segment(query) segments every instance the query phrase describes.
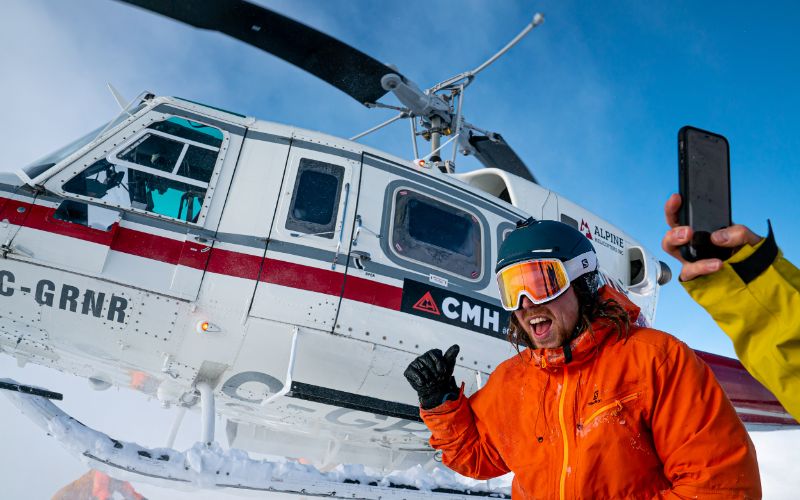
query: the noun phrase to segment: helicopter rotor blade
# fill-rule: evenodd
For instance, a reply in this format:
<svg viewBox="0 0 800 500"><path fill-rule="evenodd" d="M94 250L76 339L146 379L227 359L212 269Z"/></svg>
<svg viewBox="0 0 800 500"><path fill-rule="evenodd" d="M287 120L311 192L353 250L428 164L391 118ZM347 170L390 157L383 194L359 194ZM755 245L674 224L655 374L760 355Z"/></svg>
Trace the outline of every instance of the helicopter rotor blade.
<svg viewBox="0 0 800 500"><path fill-rule="evenodd" d="M384 75L398 72L366 54L322 32L268 9L243 0L118 0L123 2L157 13L198 28L220 32L274 55L314 75L344 92L363 104L374 103L388 92L381 86L381 79Z"/></svg>
<svg viewBox="0 0 800 500"><path fill-rule="evenodd" d="M493 133L489 135L473 135L469 137L468 141L474 150L474 154L479 161L487 168L497 168L518 176L537 184L539 183L521 159L505 141L500 134Z"/></svg>

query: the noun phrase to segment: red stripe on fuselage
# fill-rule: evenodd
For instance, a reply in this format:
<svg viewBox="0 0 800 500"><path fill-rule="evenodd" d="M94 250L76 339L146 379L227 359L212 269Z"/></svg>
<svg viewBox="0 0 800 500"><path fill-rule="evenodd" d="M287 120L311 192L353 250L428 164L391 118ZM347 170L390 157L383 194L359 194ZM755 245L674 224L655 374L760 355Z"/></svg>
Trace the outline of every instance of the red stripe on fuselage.
<svg viewBox="0 0 800 500"><path fill-rule="evenodd" d="M116 227L113 226L107 231L61 220L55 218L55 209L47 206L37 205L7 198L2 200L3 209L0 218L9 219L9 223L60 235L83 240L107 246L111 244Z"/></svg>
<svg viewBox="0 0 800 500"><path fill-rule="evenodd" d="M262 261L262 256L258 255L253 255L215 248L212 247L206 271L212 273L231 276L255 281L258 277Z"/></svg>
<svg viewBox="0 0 800 500"><path fill-rule="evenodd" d="M210 255L211 247L207 245L188 240L183 243L178 263L180 265L204 271Z"/></svg>
<svg viewBox="0 0 800 500"><path fill-rule="evenodd" d="M174 265L178 264L213 273L251 280L258 279L262 263L261 256L214 248L209 249L205 245L177 240L125 227L118 226L106 231L60 220L54 218L55 208L0 197L1 217L8 219L10 223L64 236L109 246L111 250ZM275 259L266 259L260 281L337 296L341 295L345 277L342 273ZM399 311L402 295L402 288L349 275L344 292L344 298ZM203 250L209 252L207 264Z"/></svg>
<svg viewBox="0 0 800 500"><path fill-rule="evenodd" d="M400 310L402 299L402 289L394 286L353 276L347 275L344 293L344 298L359 302L366 303L393 310Z"/></svg>
<svg viewBox="0 0 800 500"><path fill-rule="evenodd" d="M112 250L132 255L159 261L174 265L178 264L180 259L182 248L185 242L135 230L129 228L121 227L113 241L111 247Z"/></svg>
<svg viewBox="0 0 800 500"><path fill-rule="evenodd" d="M261 274L260 281L294 288L298 288L321 293L338 296L342 293L344 274L330 270L321 269L290 262L266 258L264 262L264 268Z"/></svg>
<svg viewBox="0 0 800 500"><path fill-rule="evenodd" d="M120 252L173 264L178 264L184 242L123 227L119 227L116 223L107 231L61 220L55 218L55 208L5 198L1 218L8 218L10 223L50 233L108 246L113 250Z"/></svg>
<svg viewBox="0 0 800 500"><path fill-rule="evenodd" d="M5 197L0 197L0 220L8 220L10 224L19 225L23 222L26 216L29 212L32 204Z"/></svg>

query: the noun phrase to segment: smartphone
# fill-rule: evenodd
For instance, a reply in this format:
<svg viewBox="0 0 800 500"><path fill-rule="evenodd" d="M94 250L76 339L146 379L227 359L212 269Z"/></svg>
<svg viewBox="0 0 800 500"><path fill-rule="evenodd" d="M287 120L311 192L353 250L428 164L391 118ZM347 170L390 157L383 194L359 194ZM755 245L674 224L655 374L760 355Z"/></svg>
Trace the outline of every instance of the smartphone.
<svg viewBox="0 0 800 500"><path fill-rule="evenodd" d="M682 200L679 216L679 224L693 228L693 236L691 242L680 249L682 256L688 261L692 262L703 259L713 258L726 259L732 255L732 249L719 247L712 244L710 237L712 232L731 225L729 144L725 136L685 125L678 132L679 181L679 190Z"/></svg>

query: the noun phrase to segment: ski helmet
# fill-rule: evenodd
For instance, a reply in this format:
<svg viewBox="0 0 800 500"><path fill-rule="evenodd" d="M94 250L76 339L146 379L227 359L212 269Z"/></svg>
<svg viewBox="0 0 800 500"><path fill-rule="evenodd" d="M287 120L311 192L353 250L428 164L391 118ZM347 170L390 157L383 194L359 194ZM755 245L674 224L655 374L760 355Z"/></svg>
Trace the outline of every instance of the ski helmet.
<svg viewBox="0 0 800 500"><path fill-rule="evenodd" d="M568 261L582 254L590 252L596 255L593 245L585 235L571 226L561 222L549 220L536 220L530 218L517 223L517 228L508 235L499 248L495 272L511 264L531 259L556 258L564 262ZM580 274L590 272L597 269L596 257L594 265L586 268ZM577 276L569 276L574 280Z"/></svg>
<svg viewBox="0 0 800 500"><path fill-rule="evenodd" d="M516 229L510 233L499 248L496 269L498 283L504 308L512 310L519 306L520 295L524 294L535 303L541 303L555 298L567 288L570 283L577 283L592 292L597 290L597 262L596 253L592 244L580 231L564 223L548 220L529 220L519 222ZM516 278L513 273L531 273L530 269L522 270L540 262L559 260L563 265L555 263L541 273L550 273L548 279L544 281L541 290L534 290L528 285L519 285L528 280ZM560 282L560 289L547 286ZM537 301L536 293L540 294ZM548 293L542 292L546 288Z"/></svg>

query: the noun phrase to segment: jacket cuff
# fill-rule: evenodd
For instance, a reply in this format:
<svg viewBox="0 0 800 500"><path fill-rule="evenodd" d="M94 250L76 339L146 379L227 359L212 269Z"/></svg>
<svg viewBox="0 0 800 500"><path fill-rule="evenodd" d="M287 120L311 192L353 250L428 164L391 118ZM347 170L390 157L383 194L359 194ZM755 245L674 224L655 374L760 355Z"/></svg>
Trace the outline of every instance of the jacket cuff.
<svg viewBox="0 0 800 500"><path fill-rule="evenodd" d="M466 399L464 395L464 383L462 382L456 399L446 399L442 404L430 409L426 409L420 408L420 414L423 418L426 415L435 415L447 413L457 410L464 400Z"/></svg>
<svg viewBox="0 0 800 500"><path fill-rule="evenodd" d="M751 254L742 260L738 261L736 254L729 260L729 264L744 283L748 284L769 268L775 260L778 255L778 249L774 239L774 235L770 221L768 219L768 234L766 238L755 247Z"/></svg>

